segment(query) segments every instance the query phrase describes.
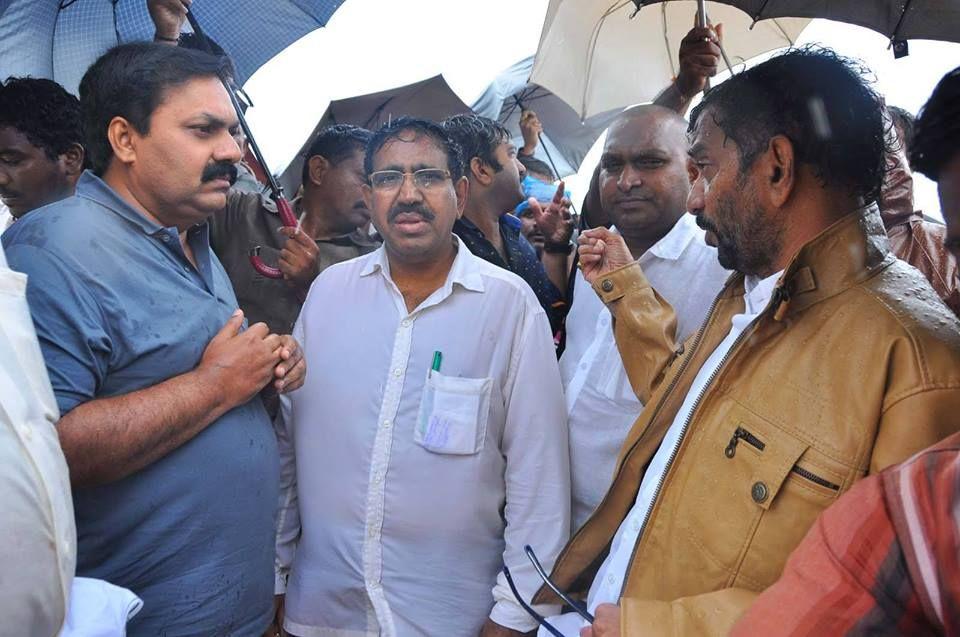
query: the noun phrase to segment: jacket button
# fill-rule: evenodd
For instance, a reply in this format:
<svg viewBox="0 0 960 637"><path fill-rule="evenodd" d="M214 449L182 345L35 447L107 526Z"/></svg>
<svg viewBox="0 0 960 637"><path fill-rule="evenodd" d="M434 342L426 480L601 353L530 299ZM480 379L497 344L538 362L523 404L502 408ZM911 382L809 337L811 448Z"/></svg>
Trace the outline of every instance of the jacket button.
<svg viewBox="0 0 960 637"><path fill-rule="evenodd" d="M766 501L768 497L768 489L765 483L761 481L757 481L751 488L751 494L752 498L756 503L760 504Z"/></svg>
<svg viewBox="0 0 960 637"><path fill-rule="evenodd" d="M608 279L604 279L601 284L601 288L603 291L608 293L612 291L614 287L614 285L612 281Z"/></svg>

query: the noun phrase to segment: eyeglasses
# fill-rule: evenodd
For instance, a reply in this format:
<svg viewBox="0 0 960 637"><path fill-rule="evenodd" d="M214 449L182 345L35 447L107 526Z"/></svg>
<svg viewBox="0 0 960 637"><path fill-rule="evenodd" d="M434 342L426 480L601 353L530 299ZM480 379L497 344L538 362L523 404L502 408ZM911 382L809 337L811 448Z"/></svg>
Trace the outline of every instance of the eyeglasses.
<svg viewBox="0 0 960 637"><path fill-rule="evenodd" d="M405 172L394 170L386 170L374 172L369 175L369 180L373 189L385 193L390 193L398 191L408 175L412 177L414 185L422 192L430 192L441 186L451 175L449 171L437 168L426 168L411 172Z"/></svg>
<svg viewBox="0 0 960 637"><path fill-rule="evenodd" d="M525 545L524 550L528 558L543 581L560 599L568 605L584 619L591 624L594 622L594 616L588 612L582 603L574 600L560 590L558 586L553 582L543 568L530 545ZM514 596L522 608L554 637L565 637L562 633L524 601L515 585L508 567L504 565L502 571Z"/></svg>

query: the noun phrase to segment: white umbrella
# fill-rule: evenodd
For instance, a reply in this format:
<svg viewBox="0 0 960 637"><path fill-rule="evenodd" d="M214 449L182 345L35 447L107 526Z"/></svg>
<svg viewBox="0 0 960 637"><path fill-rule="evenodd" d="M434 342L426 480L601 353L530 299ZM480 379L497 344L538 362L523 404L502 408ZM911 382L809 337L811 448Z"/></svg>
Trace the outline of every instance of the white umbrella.
<svg viewBox="0 0 960 637"><path fill-rule="evenodd" d="M546 88L567 102L584 118L613 109L650 101L671 82L679 70L678 53L681 40L694 25L697 6L697 0L668 0L645 6L633 0L550 0L530 81ZM799 18L762 19L751 29L754 19L739 9L716 2L706 2L707 14L713 24L723 23L723 47L732 64L736 64L778 48L791 46L810 20Z"/></svg>

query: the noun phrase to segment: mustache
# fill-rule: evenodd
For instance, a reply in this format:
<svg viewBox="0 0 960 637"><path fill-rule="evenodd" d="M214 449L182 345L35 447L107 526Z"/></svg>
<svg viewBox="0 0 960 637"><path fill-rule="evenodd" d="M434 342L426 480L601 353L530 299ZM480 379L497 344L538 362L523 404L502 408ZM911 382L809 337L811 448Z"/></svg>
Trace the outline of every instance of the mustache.
<svg viewBox="0 0 960 637"><path fill-rule="evenodd" d="M702 230L713 232L714 234L718 234L717 228L702 215L695 215L695 222Z"/></svg>
<svg viewBox="0 0 960 637"><path fill-rule="evenodd" d="M221 162L210 164L205 167L201 177L201 182L206 183L213 180L226 177L231 185L235 183L238 177L238 170L234 164L227 162Z"/></svg>
<svg viewBox="0 0 960 637"><path fill-rule="evenodd" d="M431 221L435 219L436 215L421 205L411 204L407 204L405 205L397 205L390 210L387 220L389 222L393 222L395 218L401 214L408 213L414 213L419 215L426 221Z"/></svg>

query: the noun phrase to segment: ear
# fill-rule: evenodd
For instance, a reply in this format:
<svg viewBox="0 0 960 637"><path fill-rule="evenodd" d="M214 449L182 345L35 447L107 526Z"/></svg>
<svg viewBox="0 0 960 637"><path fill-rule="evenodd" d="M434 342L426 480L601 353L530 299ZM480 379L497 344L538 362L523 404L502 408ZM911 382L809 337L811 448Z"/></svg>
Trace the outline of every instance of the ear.
<svg viewBox="0 0 960 637"><path fill-rule="evenodd" d="M83 170L85 154L84 148L79 143L73 143L61 156L64 166L67 177L77 177Z"/></svg>
<svg viewBox="0 0 960 637"><path fill-rule="evenodd" d="M789 199L796 186L797 174L797 168L794 145L785 135L776 135L770 140L767 151L764 156L764 164L762 177L768 185L767 191L772 205L778 208L783 207Z"/></svg>
<svg viewBox="0 0 960 637"><path fill-rule="evenodd" d="M457 199L457 218L459 219L463 214L469 192L469 180L464 176L455 182L454 187Z"/></svg>
<svg viewBox="0 0 960 637"><path fill-rule="evenodd" d="M317 186L321 185L325 176L330 168L330 163L325 157L318 155L314 155L308 159L308 164L309 168L308 173L309 178L312 183Z"/></svg>
<svg viewBox="0 0 960 637"><path fill-rule="evenodd" d="M473 179L483 186L488 186L493 180L493 171L491 167L479 157L474 157L470 160L469 167L469 171Z"/></svg>
<svg viewBox="0 0 960 637"><path fill-rule="evenodd" d="M129 164L136 161L136 138L140 135L130 122L124 118L117 116L109 122L107 130L107 137L113 151L115 157L120 163Z"/></svg>

